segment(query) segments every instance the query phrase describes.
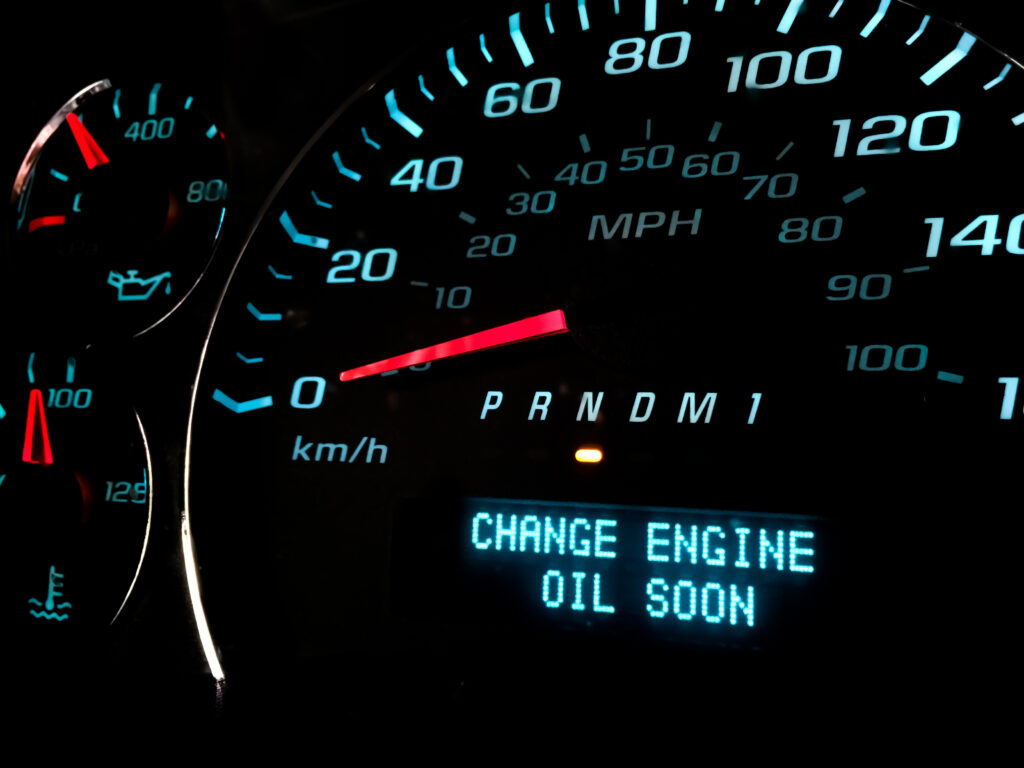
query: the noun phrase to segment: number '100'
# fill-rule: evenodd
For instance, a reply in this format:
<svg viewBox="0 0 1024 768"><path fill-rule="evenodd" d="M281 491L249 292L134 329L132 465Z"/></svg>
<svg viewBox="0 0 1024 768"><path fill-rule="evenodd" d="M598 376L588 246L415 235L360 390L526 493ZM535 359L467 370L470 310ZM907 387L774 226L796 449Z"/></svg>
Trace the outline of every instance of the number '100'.
<svg viewBox="0 0 1024 768"><path fill-rule="evenodd" d="M860 370L870 372L886 371L892 369L903 372L914 372L923 370L926 366L928 355L928 346L913 344L899 347L895 349L888 345L870 345L862 347L851 345L846 346L848 353L847 371Z"/></svg>

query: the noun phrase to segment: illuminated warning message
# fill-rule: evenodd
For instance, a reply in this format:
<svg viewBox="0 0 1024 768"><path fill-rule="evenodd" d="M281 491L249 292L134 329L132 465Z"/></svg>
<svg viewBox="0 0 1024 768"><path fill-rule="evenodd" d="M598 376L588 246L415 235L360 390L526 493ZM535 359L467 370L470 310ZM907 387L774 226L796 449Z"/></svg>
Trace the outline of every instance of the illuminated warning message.
<svg viewBox="0 0 1024 768"><path fill-rule="evenodd" d="M468 568L488 577L497 586L494 599L517 601L559 622L575 617L590 626L645 626L647 631L687 632L739 640L778 630L799 615L805 624L810 605L818 599L829 547L827 522L818 518L678 508L651 508L495 499L468 499L464 530Z"/></svg>

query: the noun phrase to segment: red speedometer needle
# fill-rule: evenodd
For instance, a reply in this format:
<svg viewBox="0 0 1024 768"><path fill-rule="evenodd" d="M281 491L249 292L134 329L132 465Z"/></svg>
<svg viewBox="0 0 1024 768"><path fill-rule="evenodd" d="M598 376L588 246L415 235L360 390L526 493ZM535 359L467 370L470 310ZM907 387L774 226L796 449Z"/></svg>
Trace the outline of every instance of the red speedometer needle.
<svg viewBox="0 0 1024 768"><path fill-rule="evenodd" d="M109 162L108 158L90 133L74 113L69 113L66 118L67 122L71 129L75 140L89 170Z"/></svg>
<svg viewBox="0 0 1024 768"><path fill-rule="evenodd" d="M345 371L340 374L341 381L347 381L434 361L567 332L568 328L562 309L549 312L458 338Z"/></svg>
<svg viewBox="0 0 1024 768"><path fill-rule="evenodd" d="M30 392L23 453L23 461L27 463L47 465L53 464L53 458L46 420L41 390L34 389Z"/></svg>

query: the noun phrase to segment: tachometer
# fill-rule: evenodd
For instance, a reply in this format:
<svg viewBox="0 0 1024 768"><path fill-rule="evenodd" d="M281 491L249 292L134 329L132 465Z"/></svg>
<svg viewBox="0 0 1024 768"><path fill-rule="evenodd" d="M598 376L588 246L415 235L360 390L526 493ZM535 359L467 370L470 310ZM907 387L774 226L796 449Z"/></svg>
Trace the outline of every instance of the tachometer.
<svg viewBox="0 0 1024 768"><path fill-rule="evenodd" d="M265 211L223 299L196 390L190 448L189 511L206 559L203 578L214 631L243 682L271 656L344 679L353 692L469 691L485 698L544 692L581 704L591 693L722 682L722 699L770 685L778 702L808 701L808 687L838 698L900 672L923 701L934 687L934 665L975 639L958 619L937 638L935 621L955 599L989 611L1008 593L995 585L981 597L939 569L954 546L961 576L999 565L958 541L974 510L986 515L1011 491L1012 467L1019 465L1023 362L1013 329L1024 250L1024 207L996 172L1020 160L1024 132L1024 72L970 34L901 2L566 2L528 4L469 26L411 57L348 105L310 145ZM796 663L820 672L796 687L786 682Z"/></svg>

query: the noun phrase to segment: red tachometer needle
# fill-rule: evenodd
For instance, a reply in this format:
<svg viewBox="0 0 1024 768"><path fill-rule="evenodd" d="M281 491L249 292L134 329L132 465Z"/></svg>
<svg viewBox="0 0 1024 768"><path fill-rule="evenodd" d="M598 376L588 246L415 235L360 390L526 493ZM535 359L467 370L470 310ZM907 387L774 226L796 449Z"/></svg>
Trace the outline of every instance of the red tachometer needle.
<svg viewBox="0 0 1024 768"><path fill-rule="evenodd" d="M44 409L42 392L38 389L34 389L30 392L23 453L23 461L27 463L47 465L53 464L53 458Z"/></svg>
<svg viewBox="0 0 1024 768"><path fill-rule="evenodd" d="M74 113L69 113L66 118L67 122L71 129L75 140L81 152L89 170L109 162L108 158L90 133Z"/></svg>
<svg viewBox="0 0 1024 768"><path fill-rule="evenodd" d="M568 327L562 310L556 310L465 336L342 372L340 376L340 381L349 381L364 377L387 372L415 365L485 350L501 346L567 332Z"/></svg>

